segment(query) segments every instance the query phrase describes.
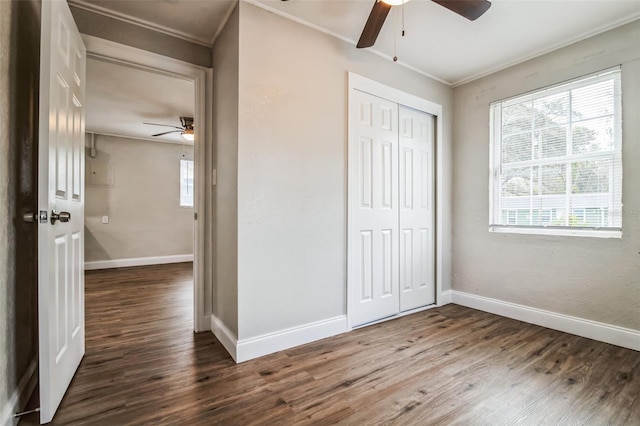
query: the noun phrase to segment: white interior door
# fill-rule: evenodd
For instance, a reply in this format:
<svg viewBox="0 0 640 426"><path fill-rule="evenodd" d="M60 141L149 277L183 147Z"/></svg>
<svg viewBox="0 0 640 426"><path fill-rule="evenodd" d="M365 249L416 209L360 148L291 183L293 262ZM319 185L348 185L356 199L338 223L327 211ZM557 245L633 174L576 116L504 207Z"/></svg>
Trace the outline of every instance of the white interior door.
<svg viewBox="0 0 640 426"><path fill-rule="evenodd" d="M434 116L400 105L399 110L400 140L399 150L400 196L399 218L400 228L400 311L406 311L435 303L435 284L434 263L435 259L434 228Z"/></svg>
<svg viewBox="0 0 640 426"><path fill-rule="evenodd" d="M349 259L349 277L351 284L351 324L356 326L397 314L399 309L398 236L398 104L354 89L351 95L355 97L351 110L351 144L349 153L351 216Z"/></svg>
<svg viewBox="0 0 640 426"><path fill-rule="evenodd" d="M47 220L41 220L38 229L38 265L39 360L40 420L44 424L51 421L84 355L84 259L83 251L84 205L84 136L85 48L66 2L59 0L43 0L42 6L39 156L38 200L40 215L47 214Z"/></svg>

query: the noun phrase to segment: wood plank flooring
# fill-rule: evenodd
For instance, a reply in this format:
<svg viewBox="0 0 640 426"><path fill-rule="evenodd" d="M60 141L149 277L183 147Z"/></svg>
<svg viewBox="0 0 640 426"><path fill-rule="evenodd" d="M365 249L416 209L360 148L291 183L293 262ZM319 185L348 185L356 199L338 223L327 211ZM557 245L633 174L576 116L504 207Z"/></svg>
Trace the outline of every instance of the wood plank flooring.
<svg viewBox="0 0 640 426"><path fill-rule="evenodd" d="M274 425L321 424L368 425L388 424L409 425L640 425L640 353L455 305L448 305L341 335L236 365L211 333L192 334L192 267L191 263L86 272L86 355L55 418L53 425L130 425L153 424L188 425ZM37 425L37 415L26 416L20 424Z"/></svg>

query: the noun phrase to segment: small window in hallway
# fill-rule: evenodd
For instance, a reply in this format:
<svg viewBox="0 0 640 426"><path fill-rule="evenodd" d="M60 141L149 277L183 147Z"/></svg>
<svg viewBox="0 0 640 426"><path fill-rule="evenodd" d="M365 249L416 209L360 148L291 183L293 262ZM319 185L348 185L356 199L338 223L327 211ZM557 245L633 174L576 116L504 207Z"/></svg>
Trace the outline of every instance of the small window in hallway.
<svg viewBox="0 0 640 426"><path fill-rule="evenodd" d="M194 164L193 160L188 160L182 159L180 162L180 207L193 207L194 203Z"/></svg>

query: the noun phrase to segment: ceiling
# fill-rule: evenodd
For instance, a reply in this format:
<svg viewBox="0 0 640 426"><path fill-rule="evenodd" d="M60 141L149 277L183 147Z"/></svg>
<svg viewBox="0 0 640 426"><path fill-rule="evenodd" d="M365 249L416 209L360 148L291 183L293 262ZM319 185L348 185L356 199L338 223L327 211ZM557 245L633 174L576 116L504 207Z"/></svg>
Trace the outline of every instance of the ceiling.
<svg viewBox="0 0 640 426"><path fill-rule="evenodd" d="M428 0L412 0L403 7L395 7L388 16L373 50L390 59L397 54L399 63L452 86L458 85L640 17L640 0L492 0L492 7L478 20L471 22ZM87 59L87 76L86 130L91 132L167 142L184 143L179 133L153 138L149 135L172 129L166 127L143 125L148 122L179 126L179 116L194 116L194 87L192 82L96 59ZM210 46L236 4L237 0L68 0L74 5L161 31L197 43ZM375 0L243 0L345 40L355 45ZM403 13L406 38L399 37ZM394 32L394 17L397 25Z"/></svg>
<svg viewBox="0 0 640 426"><path fill-rule="evenodd" d="M412 0L404 6L406 38L399 37L403 7L396 7L390 13L373 50L391 59L394 55L394 39L397 39L397 55L400 63L447 84L455 86L633 20L640 18L640 0L492 0L492 7L478 20L471 22L428 0ZM193 41L210 45L232 10L236 0L167 0L145 1L110 0L69 0L73 4L144 25ZM374 0L243 0L317 28L355 44L373 5ZM394 33L394 13L399 27Z"/></svg>
<svg viewBox="0 0 640 426"><path fill-rule="evenodd" d="M168 127L144 125L143 122L149 122L180 126L179 116L194 117L195 93L194 83L165 75L91 58L87 58L86 77L85 127L87 132L136 138L171 143L188 143L177 133L156 137L150 137L154 134L172 130Z"/></svg>

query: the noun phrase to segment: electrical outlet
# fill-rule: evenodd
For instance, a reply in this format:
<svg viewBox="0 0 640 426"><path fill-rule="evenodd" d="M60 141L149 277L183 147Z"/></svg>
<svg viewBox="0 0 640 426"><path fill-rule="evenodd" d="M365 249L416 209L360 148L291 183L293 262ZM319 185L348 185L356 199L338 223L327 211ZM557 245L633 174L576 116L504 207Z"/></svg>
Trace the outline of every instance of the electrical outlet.
<svg viewBox="0 0 640 426"><path fill-rule="evenodd" d="M102 224L108 224L109 222L109 216L105 216L107 215L103 216L102 217Z"/></svg>

